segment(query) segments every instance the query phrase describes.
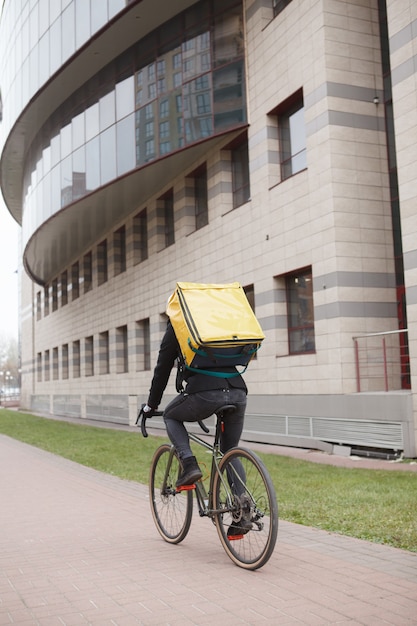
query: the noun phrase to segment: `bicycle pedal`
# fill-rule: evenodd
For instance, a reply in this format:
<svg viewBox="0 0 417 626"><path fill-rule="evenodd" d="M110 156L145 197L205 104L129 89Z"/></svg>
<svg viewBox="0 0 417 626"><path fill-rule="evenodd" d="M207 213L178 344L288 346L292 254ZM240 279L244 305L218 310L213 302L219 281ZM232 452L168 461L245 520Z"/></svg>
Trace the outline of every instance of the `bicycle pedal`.
<svg viewBox="0 0 417 626"><path fill-rule="evenodd" d="M243 534L239 534L241 535L227 535L227 539L230 541L239 540L243 539L245 535Z"/></svg>
<svg viewBox="0 0 417 626"><path fill-rule="evenodd" d="M184 485L177 488L176 487L176 492L187 491L196 489L195 484L191 484L193 485Z"/></svg>

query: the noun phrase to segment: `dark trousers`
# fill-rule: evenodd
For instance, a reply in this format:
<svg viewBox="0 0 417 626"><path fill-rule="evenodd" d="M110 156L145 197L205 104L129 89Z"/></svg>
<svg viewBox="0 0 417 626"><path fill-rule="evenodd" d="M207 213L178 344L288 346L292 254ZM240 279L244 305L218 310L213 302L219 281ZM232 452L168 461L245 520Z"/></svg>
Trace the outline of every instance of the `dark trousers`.
<svg viewBox="0 0 417 626"><path fill-rule="evenodd" d="M234 404L237 408L232 412L227 412L224 421L224 431L221 435L221 447L222 453L238 445L243 428L246 405L246 393L243 389L235 388L203 391L191 394L182 394L178 396L167 405L164 412L164 419L168 436L175 447L179 457L183 459L192 455L188 434L183 422L192 422L206 419L212 415L222 406L226 404Z"/></svg>

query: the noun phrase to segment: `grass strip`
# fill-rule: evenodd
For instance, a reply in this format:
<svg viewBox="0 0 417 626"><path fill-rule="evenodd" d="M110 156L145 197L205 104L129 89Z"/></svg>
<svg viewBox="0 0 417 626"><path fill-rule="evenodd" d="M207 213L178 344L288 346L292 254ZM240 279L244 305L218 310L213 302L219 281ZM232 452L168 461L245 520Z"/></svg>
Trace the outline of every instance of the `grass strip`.
<svg viewBox="0 0 417 626"><path fill-rule="evenodd" d="M267 466L276 489L281 519L407 550L417 553L417 475L413 472L403 472L333 467L273 454L258 453ZM0 409L0 433L48 451L89 467L126 479L147 484L151 457L164 438L151 436L144 440L138 433L70 423L13 411ZM207 465L207 455L203 450L201 458Z"/></svg>

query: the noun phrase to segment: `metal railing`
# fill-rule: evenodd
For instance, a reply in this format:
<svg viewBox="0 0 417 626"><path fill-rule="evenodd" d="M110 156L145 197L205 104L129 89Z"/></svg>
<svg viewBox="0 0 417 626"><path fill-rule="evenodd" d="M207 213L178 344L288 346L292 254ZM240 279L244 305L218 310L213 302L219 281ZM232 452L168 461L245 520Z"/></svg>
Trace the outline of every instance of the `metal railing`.
<svg viewBox="0 0 417 626"><path fill-rule="evenodd" d="M410 375L408 341L408 330L402 330L371 333L353 337L355 353L357 391L390 391L404 389L410 389Z"/></svg>

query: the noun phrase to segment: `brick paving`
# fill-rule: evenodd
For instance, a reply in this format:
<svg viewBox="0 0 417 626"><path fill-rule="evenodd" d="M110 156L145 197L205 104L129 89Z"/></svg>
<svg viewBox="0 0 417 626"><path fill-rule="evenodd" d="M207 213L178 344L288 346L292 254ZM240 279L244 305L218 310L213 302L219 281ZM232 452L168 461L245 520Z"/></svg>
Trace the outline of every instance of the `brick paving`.
<svg viewBox="0 0 417 626"><path fill-rule="evenodd" d="M313 626L327 624L396 625L417 625L417 554L338 535L281 521L276 549L268 565L255 573L237 568L222 550L214 526L207 520L194 515L189 535L181 545L171 546L161 539L152 522L146 487L93 470L0 434L0 625L76 626L90 624L96 626L164 625L168 626L258 624L293 624Z"/></svg>

